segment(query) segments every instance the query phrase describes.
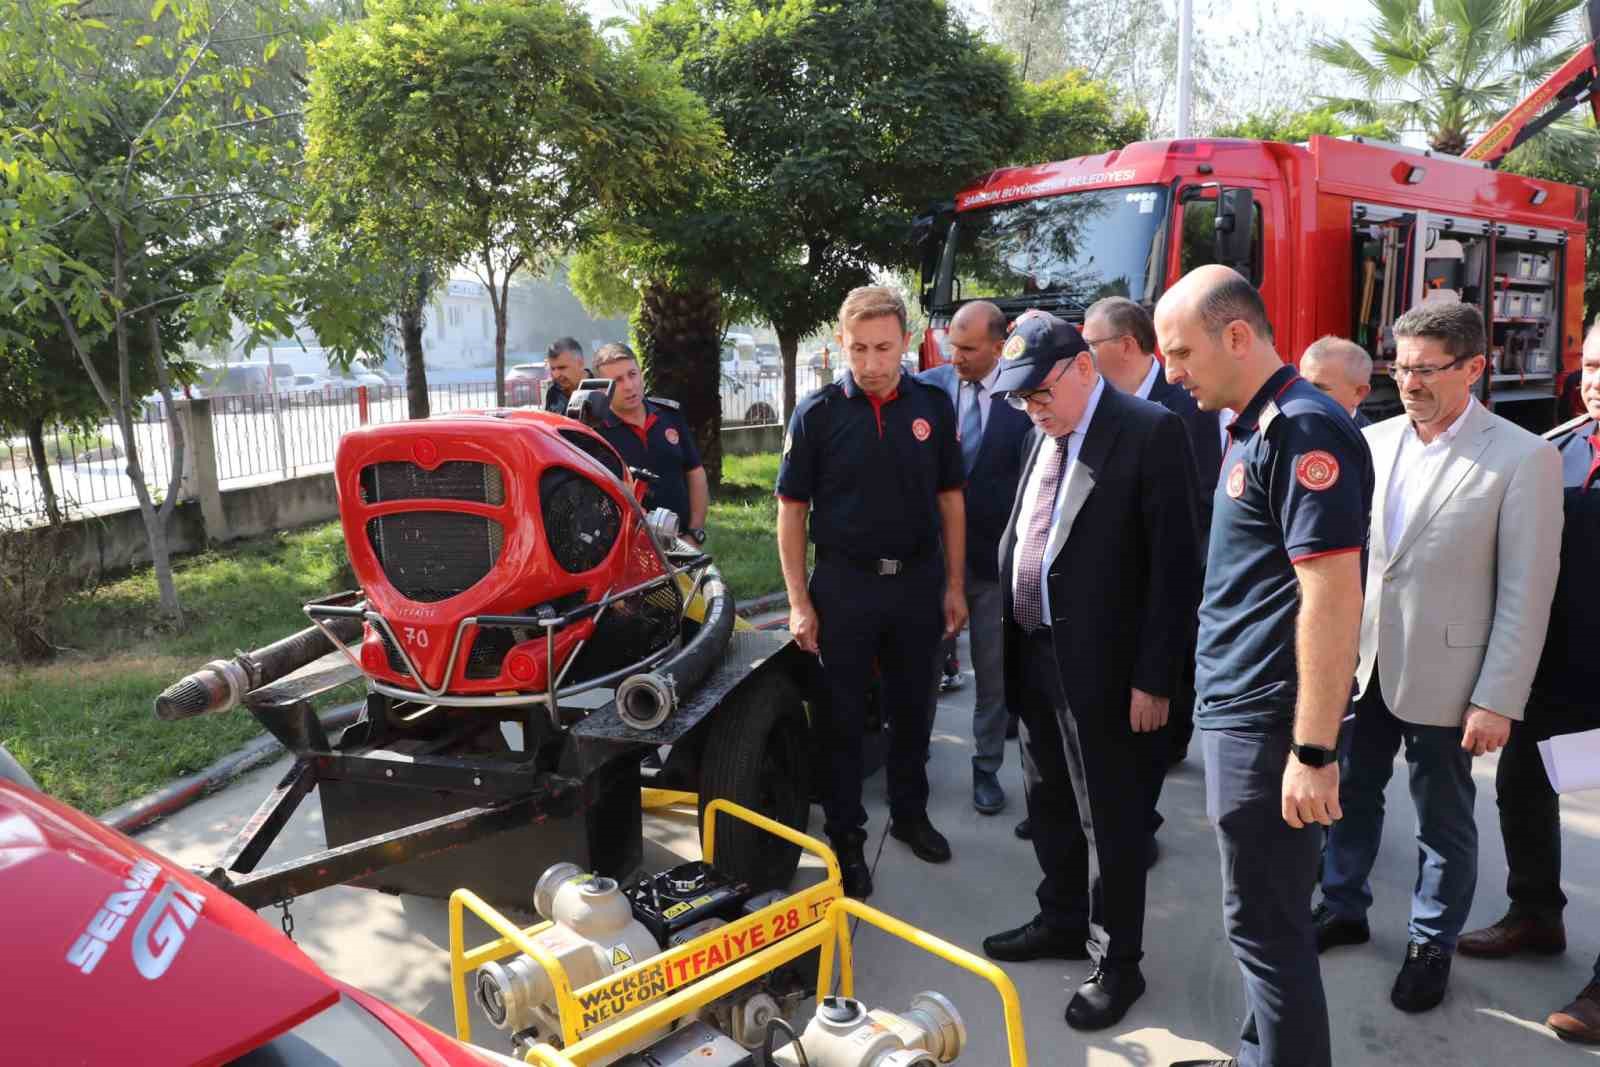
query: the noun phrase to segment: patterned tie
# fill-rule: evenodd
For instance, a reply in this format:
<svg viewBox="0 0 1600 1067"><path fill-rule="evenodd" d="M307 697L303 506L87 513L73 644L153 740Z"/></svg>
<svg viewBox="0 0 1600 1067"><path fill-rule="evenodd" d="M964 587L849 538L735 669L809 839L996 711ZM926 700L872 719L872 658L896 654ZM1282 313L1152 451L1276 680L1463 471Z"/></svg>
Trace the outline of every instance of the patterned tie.
<svg viewBox="0 0 1600 1067"><path fill-rule="evenodd" d="M1032 514L1027 517L1026 531L1018 548L1019 560L1014 596L1014 608L1016 619L1025 632L1031 633L1043 625L1042 614L1041 572L1059 486L1067 465L1069 434L1052 439L1049 445L1041 448L1038 462L1048 464L1039 487Z"/></svg>
<svg viewBox="0 0 1600 1067"><path fill-rule="evenodd" d="M961 446L965 474L970 477L974 468L981 443L982 427L980 400L983 387L981 382L970 382L972 401L962 417L960 426Z"/></svg>

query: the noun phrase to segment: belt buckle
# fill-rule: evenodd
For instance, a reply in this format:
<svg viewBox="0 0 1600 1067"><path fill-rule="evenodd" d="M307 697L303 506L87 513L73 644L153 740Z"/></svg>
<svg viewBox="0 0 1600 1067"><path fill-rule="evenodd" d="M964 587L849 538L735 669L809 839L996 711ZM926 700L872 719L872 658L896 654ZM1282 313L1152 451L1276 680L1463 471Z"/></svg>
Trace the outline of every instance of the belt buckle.
<svg viewBox="0 0 1600 1067"><path fill-rule="evenodd" d="M879 559L877 562L877 573L881 576L891 576L898 575L903 570L903 561L888 559Z"/></svg>

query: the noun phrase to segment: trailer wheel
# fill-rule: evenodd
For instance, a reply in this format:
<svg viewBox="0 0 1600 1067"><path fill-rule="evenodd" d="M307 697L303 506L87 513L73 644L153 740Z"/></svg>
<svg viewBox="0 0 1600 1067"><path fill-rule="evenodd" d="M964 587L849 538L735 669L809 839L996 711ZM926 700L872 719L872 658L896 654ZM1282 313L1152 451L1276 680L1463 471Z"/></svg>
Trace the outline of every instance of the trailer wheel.
<svg viewBox="0 0 1600 1067"><path fill-rule="evenodd" d="M717 797L730 800L804 832L809 817L811 762L804 706L791 684L781 675L770 674L735 692L717 712L703 751L700 775L701 826L704 830L704 806ZM716 826L716 867L723 873L763 889L787 887L797 869L800 849L764 831L724 815Z"/></svg>

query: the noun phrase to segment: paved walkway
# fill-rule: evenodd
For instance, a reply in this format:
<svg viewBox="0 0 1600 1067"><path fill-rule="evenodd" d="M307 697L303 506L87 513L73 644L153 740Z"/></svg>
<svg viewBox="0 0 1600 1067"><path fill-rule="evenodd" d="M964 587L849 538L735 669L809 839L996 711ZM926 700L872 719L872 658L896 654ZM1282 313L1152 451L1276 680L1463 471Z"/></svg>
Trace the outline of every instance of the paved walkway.
<svg viewBox="0 0 1600 1067"><path fill-rule="evenodd" d="M1559 1065L1597 1062L1600 1051L1563 1045L1542 1028L1542 1020L1586 983L1600 943L1600 793L1568 800L1566 821L1569 953L1555 960L1496 962L1457 959L1448 998L1439 1009L1416 1018L1392 1009L1387 995L1404 948L1407 896L1415 875L1411 804L1399 774L1387 794L1391 818L1375 877L1374 942L1335 951L1322 961L1333 1026L1336 1065ZM1080 1035L1061 1021L1066 999L1088 967L1081 963L1034 963L1008 967L1022 998L1032 1065L1163 1067L1171 1060L1233 1051L1242 1000L1237 973L1221 933L1217 847L1204 815L1203 779L1197 746L1169 781L1163 799L1162 859L1151 875L1145 970L1150 989L1120 1026L1102 1034ZM985 935L1032 917L1037 870L1030 846L1011 834L1021 805L1019 764L1013 744L1002 775L1012 806L998 817L981 817L970 808L970 683L941 702L930 765L933 821L950 837L956 858L949 865L929 868L884 833L885 808L881 775L866 784L878 888L871 904L975 951ZM445 1031L452 1032L445 906L438 901L335 887L301 899L293 907L298 942L330 972L391 1001ZM898 1010L920 989L937 988L955 999L967 1022L971 1043L962 1065L993 1067L1006 1063L998 1001L985 985L873 930L857 938L858 994L870 1003ZM140 839L182 862L212 862L287 766L287 761L256 773L146 832ZM1493 800L1494 759L1481 759L1476 769L1482 872L1471 925L1492 922L1504 909L1504 860ZM653 870L699 855L692 816L647 817L645 863ZM322 846L316 803L308 800L266 859L268 863ZM502 1035L477 1021L474 1036L500 1051Z"/></svg>

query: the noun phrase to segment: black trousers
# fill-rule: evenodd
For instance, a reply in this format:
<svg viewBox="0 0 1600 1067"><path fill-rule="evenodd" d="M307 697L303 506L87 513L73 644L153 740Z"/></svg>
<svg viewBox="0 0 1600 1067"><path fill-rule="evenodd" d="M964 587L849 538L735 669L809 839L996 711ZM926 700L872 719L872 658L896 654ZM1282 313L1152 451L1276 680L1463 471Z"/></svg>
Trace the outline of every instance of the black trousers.
<svg viewBox="0 0 1600 1067"><path fill-rule="evenodd" d="M925 817L928 795L925 761L932 727L927 700L942 637L943 569L939 557L933 553L904 574L879 575L846 560L820 553L808 589L819 618L820 669L826 696L824 720L816 724L824 759L822 791L826 834L837 840L856 834L867 822L862 802L862 748L868 689L876 671L881 678L882 712L891 730L885 769L892 820Z"/></svg>
<svg viewBox="0 0 1600 1067"><path fill-rule="evenodd" d="M1288 722L1264 731L1202 729L1207 787L1207 808L1218 838L1224 893L1224 926L1245 987L1245 1014L1237 1060L1241 1067L1331 1067L1330 1029L1311 916L1311 896L1324 832L1317 824L1294 830L1281 817L1282 778L1289 754L1291 726Z"/></svg>
<svg viewBox="0 0 1600 1067"><path fill-rule="evenodd" d="M1163 732L1134 734L1126 707L1069 709L1061 688L1059 670L1047 630L1023 639L1021 658L1023 706L1019 713L1025 791L1034 849L1044 876L1037 891L1042 921L1061 930L1089 929L1092 955L1103 965L1133 967L1141 960L1145 911L1149 794L1168 743Z"/></svg>
<svg viewBox="0 0 1600 1067"><path fill-rule="evenodd" d="M1539 742L1560 735L1600 727L1600 706L1569 703L1534 694L1530 697L1523 722L1514 722L1508 742L1500 755L1496 777L1496 791L1500 825L1507 858L1507 892L1512 913L1526 918L1558 919L1568 900L1560 888L1561 854L1558 796L1550 785L1537 747Z"/></svg>

